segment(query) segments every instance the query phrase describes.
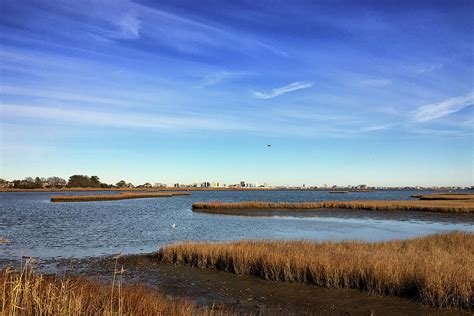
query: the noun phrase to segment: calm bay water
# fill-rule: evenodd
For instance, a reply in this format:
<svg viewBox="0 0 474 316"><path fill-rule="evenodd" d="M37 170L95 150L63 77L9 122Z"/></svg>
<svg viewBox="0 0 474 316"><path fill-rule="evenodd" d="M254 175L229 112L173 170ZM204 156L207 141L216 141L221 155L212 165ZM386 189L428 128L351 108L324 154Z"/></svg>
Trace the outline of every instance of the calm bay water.
<svg viewBox="0 0 474 316"><path fill-rule="evenodd" d="M162 245L186 240L203 241L225 241L245 239L262 239L361 240L376 241L407 238L439 232L458 230L474 232L474 217L470 215L457 215L411 212L321 211L318 217L269 217L265 218L216 215L191 212L192 203L198 201L284 201L292 202L334 200L375 199L384 200L410 199L410 195L424 193L419 191L381 191L360 193L334 194L318 191L199 191L189 196L181 196L170 198L144 199L74 203L50 203L50 196L59 193L0 193L0 236L13 242L0 245L0 259L15 259L21 256L31 256L43 259L72 257L79 258L120 253L138 253L155 251ZM63 194L97 194L89 192L68 192ZM177 228L170 228L174 222Z"/></svg>

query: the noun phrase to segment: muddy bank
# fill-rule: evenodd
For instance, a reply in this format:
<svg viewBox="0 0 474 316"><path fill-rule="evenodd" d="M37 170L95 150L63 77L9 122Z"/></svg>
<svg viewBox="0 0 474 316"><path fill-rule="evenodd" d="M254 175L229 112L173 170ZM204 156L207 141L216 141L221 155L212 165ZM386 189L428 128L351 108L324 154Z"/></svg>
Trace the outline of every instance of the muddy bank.
<svg viewBox="0 0 474 316"><path fill-rule="evenodd" d="M148 254L121 257L117 261L114 257L98 258L92 258L81 260L66 260L45 262L42 268L50 272L72 274L105 281L110 281L116 264L125 268L125 283L143 283L172 297L187 298L202 306L213 306L217 308L236 312L272 314L276 312L293 315L322 314L349 315L393 315L397 314L414 315L470 315L466 312L452 310L431 308L402 298L368 295L357 290L342 290L326 289L306 284L295 284L272 282L249 276L241 276L209 269L202 269L159 263L156 259L156 254Z"/></svg>

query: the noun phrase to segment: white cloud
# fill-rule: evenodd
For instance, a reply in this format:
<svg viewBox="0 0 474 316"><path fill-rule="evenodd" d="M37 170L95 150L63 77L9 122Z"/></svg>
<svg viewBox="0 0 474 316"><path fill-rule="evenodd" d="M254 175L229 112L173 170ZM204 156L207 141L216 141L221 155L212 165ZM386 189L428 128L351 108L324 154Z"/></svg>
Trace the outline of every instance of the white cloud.
<svg viewBox="0 0 474 316"><path fill-rule="evenodd" d="M138 12L143 24L147 26L143 31L148 39L153 40L172 47L180 51L196 54L209 55L209 48L221 47L226 49L230 46L235 47L239 47L241 53L251 56L269 52L281 57L287 57L287 53L280 49L262 41L248 33L242 33L234 29L225 27L216 24L212 21L207 21L202 19L196 20L190 17L173 13L142 4L138 4L134 2L133 7Z"/></svg>
<svg viewBox="0 0 474 316"><path fill-rule="evenodd" d="M246 73L244 72L237 72L223 71L219 71L207 75L201 80L199 85L197 86L199 87L210 86L215 85L225 80L236 78L246 75Z"/></svg>
<svg viewBox="0 0 474 316"><path fill-rule="evenodd" d="M77 14L86 16L90 18L90 22L84 29L88 31L94 38L112 39L120 39L131 40L140 38L140 30L142 15L141 17L140 6L129 0L103 0L99 1L82 1L70 2L66 1L60 4L63 10Z"/></svg>
<svg viewBox="0 0 474 316"><path fill-rule="evenodd" d="M315 124L307 121L297 120L290 122L285 122L285 129L281 128L281 120L267 119L266 121L254 116L249 116L237 122L235 118L227 116L211 117L187 113L172 115L165 115L154 113L136 113L125 111L108 111L47 106L33 106L21 104L0 104L0 114L4 120L14 118L28 119L32 118L49 126L51 122L58 122L60 129L62 125L71 126L88 126L107 127L127 129L168 130L201 130L250 132L259 135L283 135L301 137L352 137L361 134L389 128L393 125L372 125L368 122L359 122L355 120L348 120L341 124L334 122L326 124Z"/></svg>
<svg viewBox="0 0 474 316"><path fill-rule="evenodd" d="M130 101L126 101L122 99L97 96L92 95L89 93L85 94L81 94L62 91L56 90L57 91L52 90L25 88L26 87L7 85L0 85L0 95L12 95L26 97L24 96L32 97L36 97L62 101L75 101L83 103L89 103L111 105L128 106L130 103Z"/></svg>
<svg viewBox="0 0 474 316"><path fill-rule="evenodd" d="M414 113L414 120L417 122L425 122L440 118L445 116L459 111L466 107L470 106L474 104L474 92L467 94L467 95L449 99L436 103L429 104L419 107Z"/></svg>
<svg viewBox="0 0 474 316"><path fill-rule="evenodd" d="M271 92L267 93L254 91L252 92L254 96L260 99L268 99L276 97L290 92L311 87L314 84L310 82L295 82L285 86L277 88L272 89Z"/></svg>
<svg viewBox="0 0 474 316"><path fill-rule="evenodd" d="M416 70L416 73L419 75L432 72L442 68L444 64L440 63L435 63L437 64L428 64L419 66Z"/></svg>
<svg viewBox="0 0 474 316"><path fill-rule="evenodd" d="M420 63L418 64L408 64L400 65L402 72L403 70L406 74L420 76L426 75L430 73L435 72L442 69L445 66L441 63Z"/></svg>
<svg viewBox="0 0 474 316"><path fill-rule="evenodd" d="M119 27L121 31L121 34L123 38L131 39L135 39L140 38L140 32L139 34L140 26L140 21L136 16L132 15L126 15L120 18L117 22L116 22Z"/></svg>
<svg viewBox="0 0 474 316"><path fill-rule="evenodd" d="M175 115L168 115L141 113L119 112L70 109L55 107L45 107L11 104L0 104L0 113L4 116L40 118L46 120L58 121L64 123L84 124L122 128L168 129L187 129L210 130L253 130L252 127L241 122L237 124L228 119L220 118L212 119L207 117L187 114Z"/></svg>
<svg viewBox="0 0 474 316"><path fill-rule="evenodd" d="M360 129L359 131L362 132L371 132L383 130L389 129L393 127L395 125L393 124L381 124L383 125L378 125L368 126Z"/></svg>

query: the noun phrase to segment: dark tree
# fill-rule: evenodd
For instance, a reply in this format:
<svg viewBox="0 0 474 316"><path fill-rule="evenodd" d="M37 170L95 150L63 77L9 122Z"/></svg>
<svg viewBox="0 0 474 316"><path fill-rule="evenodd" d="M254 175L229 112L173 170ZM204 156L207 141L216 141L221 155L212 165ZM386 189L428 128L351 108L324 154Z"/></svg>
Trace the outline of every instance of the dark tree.
<svg viewBox="0 0 474 316"><path fill-rule="evenodd" d="M14 185L14 188L27 189L31 189L40 188L41 186L41 179L37 177L35 181L32 177L27 177L23 180L15 180L13 181Z"/></svg>
<svg viewBox="0 0 474 316"><path fill-rule="evenodd" d="M90 179L91 183L93 187L100 187L101 182L100 181L99 177L97 176L91 176Z"/></svg>
<svg viewBox="0 0 474 316"><path fill-rule="evenodd" d="M86 175L71 175L69 179L67 185L69 187L93 187L93 185L91 179Z"/></svg>
<svg viewBox="0 0 474 316"><path fill-rule="evenodd" d="M127 185L127 183L123 180L122 180L117 183L116 184L117 187L122 188L126 187Z"/></svg>
<svg viewBox="0 0 474 316"><path fill-rule="evenodd" d="M63 178L53 176L46 179L46 183L47 182L49 187L57 188L62 187L64 187L66 184L66 180L62 179Z"/></svg>

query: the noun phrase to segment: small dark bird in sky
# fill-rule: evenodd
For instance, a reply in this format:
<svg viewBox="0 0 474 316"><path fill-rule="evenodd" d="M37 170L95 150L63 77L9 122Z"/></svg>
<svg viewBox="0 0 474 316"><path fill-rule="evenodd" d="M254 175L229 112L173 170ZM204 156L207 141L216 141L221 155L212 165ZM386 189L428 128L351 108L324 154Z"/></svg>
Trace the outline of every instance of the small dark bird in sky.
<svg viewBox="0 0 474 316"><path fill-rule="evenodd" d="M271 147L273 145L269 144L268 143L267 147Z"/></svg>

